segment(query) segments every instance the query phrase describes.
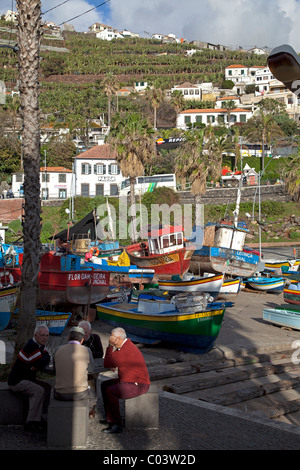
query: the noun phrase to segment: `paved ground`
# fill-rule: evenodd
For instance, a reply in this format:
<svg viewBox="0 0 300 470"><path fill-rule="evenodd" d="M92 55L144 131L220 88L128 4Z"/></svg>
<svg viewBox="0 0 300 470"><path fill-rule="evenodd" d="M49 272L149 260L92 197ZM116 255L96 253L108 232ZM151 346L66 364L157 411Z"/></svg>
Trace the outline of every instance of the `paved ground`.
<svg viewBox="0 0 300 470"><path fill-rule="evenodd" d="M277 424L263 419L251 420L239 411L226 409L212 404L204 404L199 401L162 392L160 398L160 426L158 430L124 430L122 434L106 435L102 433L104 426L99 423L100 409L96 418L90 420L88 441L85 450L96 450L107 451L109 456L111 451L130 451L137 455L138 450L149 451L184 451L192 454L199 450L206 450L270 449L300 449L300 432L298 427L281 423ZM264 306L284 304L282 296L241 292L236 299L235 306L227 310L220 334L213 350L208 354L201 356L201 362L209 361L228 356L234 356L251 352L259 352L284 349L293 349L293 342L300 339L300 332L284 329L265 323L261 317ZM47 450L45 437L24 433L22 427L0 426L0 450ZM161 346L141 348L149 366L167 358L177 357L188 358L187 353ZM93 329L100 333L104 347L106 347L110 328L96 319L93 323ZM106 457L106 453L101 453L101 459Z"/></svg>

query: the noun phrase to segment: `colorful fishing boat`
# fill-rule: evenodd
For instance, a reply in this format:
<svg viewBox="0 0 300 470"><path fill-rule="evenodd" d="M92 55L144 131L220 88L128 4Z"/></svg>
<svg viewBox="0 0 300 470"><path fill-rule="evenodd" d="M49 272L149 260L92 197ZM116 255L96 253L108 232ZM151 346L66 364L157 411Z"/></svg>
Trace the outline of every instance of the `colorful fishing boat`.
<svg viewBox="0 0 300 470"><path fill-rule="evenodd" d="M233 278L227 277L229 278L225 278L219 292L219 294L217 298L226 298L226 300L232 299L236 297L238 294L241 288L242 279L238 277L237 278Z"/></svg>
<svg viewBox="0 0 300 470"><path fill-rule="evenodd" d="M40 309L36 309L36 326L42 325L42 324L47 326L49 330L49 334L54 335L61 335L65 329L71 317L71 312L49 311L42 310ZM10 326L12 328L16 327L17 323L18 315L18 309L15 309L12 315Z"/></svg>
<svg viewBox="0 0 300 470"><path fill-rule="evenodd" d="M67 305L71 304L80 305L87 305L101 301L108 293L110 281L110 273L100 269L96 269L82 265L80 257L73 255L65 255L59 256L51 252L42 255L38 280L37 305ZM4 266L0 267L0 273L6 271L11 274L15 282L21 281L21 270L23 258L23 253L19 253L19 262L11 267Z"/></svg>
<svg viewBox="0 0 300 470"><path fill-rule="evenodd" d="M290 304L293 304L300 305L300 282L294 282L284 287L283 293L284 301Z"/></svg>
<svg viewBox="0 0 300 470"><path fill-rule="evenodd" d="M126 247L126 251L130 259L131 264L135 265L142 268L154 269L156 275L158 279L169 279L174 275L184 275L189 269L191 258L194 250L193 246L184 241L182 226L165 226L167 227L155 229L153 227L148 234L148 241L141 243L137 243Z"/></svg>
<svg viewBox="0 0 300 470"><path fill-rule="evenodd" d="M148 344L159 342L164 342L172 344L183 350L199 353L206 353L213 347L221 328L225 310L228 304L224 302L212 302L201 305L189 312L182 312L181 309L177 308L173 300L156 297L149 298L150 293L147 293L143 299L141 295L137 302L121 303L101 303L97 304L97 315L99 319L115 327L120 326L125 329L130 339Z"/></svg>
<svg viewBox="0 0 300 470"><path fill-rule="evenodd" d="M300 259L277 260L273 260L269 259L271 260L266 260L264 261L265 267L267 270L272 271L278 271L286 274L289 273L294 273L300 270Z"/></svg>
<svg viewBox="0 0 300 470"><path fill-rule="evenodd" d="M286 308L283 306L273 308L267 308L263 309L263 319L266 321L278 326L290 328L300 330L300 308L295 306L296 307L290 307Z"/></svg>
<svg viewBox="0 0 300 470"><path fill-rule="evenodd" d="M263 276L256 276L248 278L245 280L246 284L246 287L249 287L255 290L260 291L271 293L280 294L284 289L284 279L281 277L266 277L262 275Z"/></svg>
<svg viewBox="0 0 300 470"><path fill-rule="evenodd" d="M190 267L190 271L199 275L203 274L204 272L216 274L221 273L234 277L249 277L256 271L260 260L258 255L248 252L243 251L244 244L246 235L249 231L244 223L240 222L235 225L225 220L215 224L209 223L204 228L203 246L195 250L192 256Z"/></svg>
<svg viewBox="0 0 300 470"><path fill-rule="evenodd" d="M217 275L209 275L201 277L190 277L190 279L177 279L165 280L163 279L158 281L159 289L172 293L181 292L203 292L208 293L215 299L216 299L223 284L224 276L222 273Z"/></svg>
<svg viewBox="0 0 300 470"><path fill-rule="evenodd" d="M0 290L0 330L7 328L10 322L12 317L12 313L15 307L17 299L18 291L18 287L15 285L9 285L11 286L1 287Z"/></svg>

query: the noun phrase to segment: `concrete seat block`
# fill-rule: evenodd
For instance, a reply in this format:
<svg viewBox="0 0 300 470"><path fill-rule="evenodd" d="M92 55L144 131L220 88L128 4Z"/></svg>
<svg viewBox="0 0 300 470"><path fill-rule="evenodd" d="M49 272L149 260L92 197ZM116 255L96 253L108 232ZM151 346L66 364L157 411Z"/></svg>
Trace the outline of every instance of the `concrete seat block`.
<svg viewBox="0 0 300 470"><path fill-rule="evenodd" d="M154 429L159 428L159 395L157 391L151 391L151 386L149 391L145 394L132 398L125 400L125 427L129 429L132 428L150 428Z"/></svg>
<svg viewBox="0 0 300 470"><path fill-rule="evenodd" d="M28 410L28 398L20 393L18 393L11 391L7 383L3 381L0 385L0 425L19 425L25 423Z"/></svg>
<svg viewBox="0 0 300 470"><path fill-rule="evenodd" d="M61 401L53 398L50 402L48 410L47 446L52 447L63 447L65 448L77 446L84 446L86 443L88 435L89 407L89 400L71 401Z"/></svg>

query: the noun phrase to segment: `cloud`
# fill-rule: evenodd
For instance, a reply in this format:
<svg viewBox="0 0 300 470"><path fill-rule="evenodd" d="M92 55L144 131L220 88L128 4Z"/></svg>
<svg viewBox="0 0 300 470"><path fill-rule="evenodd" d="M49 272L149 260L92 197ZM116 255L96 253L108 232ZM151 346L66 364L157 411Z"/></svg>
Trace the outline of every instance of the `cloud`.
<svg viewBox="0 0 300 470"><path fill-rule="evenodd" d="M57 25L67 21L74 25L77 31L87 31L89 26L96 22L106 23L120 30L127 29L147 37L145 32L167 34L172 33L189 40L197 40L226 45L233 48L240 47L266 46L273 48L286 42L300 52L300 36L298 32L298 27L300 20L300 0L191 0L187 1L179 0L153 0L149 2L138 0L111 0L108 4L83 15L77 19L72 18L85 12L94 6L99 5L102 0L69 0L68 2L44 15L43 19L53 20ZM53 7L59 5L64 0L43 0L42 5L42 11L48 10ZM11 0L1 0L0 13L4 13L11 8Z"/></svg>
<svg viewBox="0 0 300 470"><path fill-rule="evenodd" d="M97 22L104 23L104 13L105 9L101 8L92 10L88 13L84 13L102 2L99 0L69 0L65 3L63 5L63 0L43 0L41 11L43 13L51 9L51 11L42 15L42 20L46 21L46 20L55 22L55 24L60 25L64 22L67 22L74 25L76 31L88 31L88 27ZM11 0L1 0L0 14L5 14L7 10L11 10ZM73 20L71 19L79 15L82 15L80 17ZM14 1L14 11L17 11ZM62 4L59 8L58 4ZM52 9L54 6L58 8Z"/></svg>
<svg viewBox="0 0 300 470"><path fill-rule="evenodd" d="M300 18L300 5L298 0L190 0L186 2L179 0L154 0L142 3L138 0L110 0L111 24L117 28L126 28L135 32L143 33L145 31L164 34L173 33L188 40L200 40L234 47L238 45L251 47L255 45L273 47L287 42L293 47L300 51L300 36L298 32L298 26Z"/></svg>

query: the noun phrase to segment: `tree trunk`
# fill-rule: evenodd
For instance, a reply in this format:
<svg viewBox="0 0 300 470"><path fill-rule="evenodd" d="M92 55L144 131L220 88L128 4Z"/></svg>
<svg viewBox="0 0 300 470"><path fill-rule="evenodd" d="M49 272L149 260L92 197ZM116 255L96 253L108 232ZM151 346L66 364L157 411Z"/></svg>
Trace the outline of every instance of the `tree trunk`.
<svg viewBox="0 0 300 470"><path fill-rule="evenodd" d="M21 300L18 318L17 333L15 352L32 336L36 323L35 315L37 282L39 272L40 236L41 221L40 214L41 210L40 193L40 139L39 116L39 61L41 10L41 2L37 0L17 0L19 19L18 34L20 97L23 123L22 146L24 173L24 196L25 200L23 226L24 251L22 267L21 288Z"/></svg>

